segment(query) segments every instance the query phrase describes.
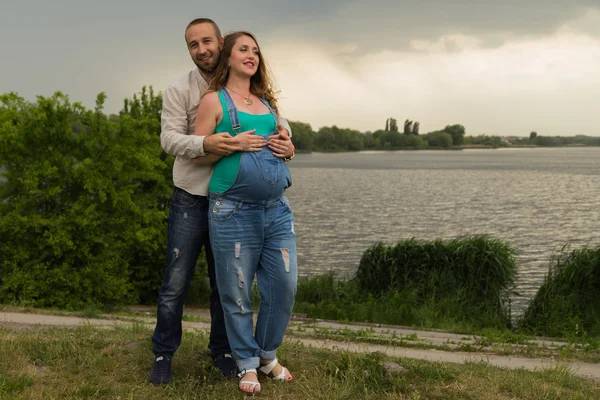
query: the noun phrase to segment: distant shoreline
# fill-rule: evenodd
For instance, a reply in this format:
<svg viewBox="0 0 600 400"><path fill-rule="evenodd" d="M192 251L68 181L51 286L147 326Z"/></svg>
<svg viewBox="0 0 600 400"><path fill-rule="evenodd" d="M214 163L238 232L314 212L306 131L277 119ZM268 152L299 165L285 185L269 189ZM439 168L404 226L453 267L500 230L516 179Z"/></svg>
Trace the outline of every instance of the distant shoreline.
<svg viewBox="0 0 600 400"><path fill-rule="evenodd" d="M297 154L326 153L346 153L375 152L385 152L408 151L450 151L473 150L487 150L508 149L517 148L521 149L538 148L548 149L553 148L600 148L599 146L580 144L571 144L573 145L550 146L528 145L493 146L487 145L470 145L456 146L451 148L431 147L422 149L412 148L382 149L363 149L354 151L342 150L315 150L311 151L299 150L296 151Z"/></svg>

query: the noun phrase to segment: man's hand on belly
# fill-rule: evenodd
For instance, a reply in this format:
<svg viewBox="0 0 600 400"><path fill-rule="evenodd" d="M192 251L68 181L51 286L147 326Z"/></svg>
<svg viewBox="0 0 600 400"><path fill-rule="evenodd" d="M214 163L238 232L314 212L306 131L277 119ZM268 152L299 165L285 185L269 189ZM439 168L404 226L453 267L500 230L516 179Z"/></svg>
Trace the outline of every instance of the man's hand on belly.
<svg viewBox="0 0 600 400"><path fill-rule="evenodd" d="M266 143L263 137L254 134L255 130L251 130L238 134L237 136L233 137L227 132L216 133L205 138L203 143L205 152L224 156L229 155L236 151L259 151Z"/></svg>
<svg viewBox="0 0 600 400"><path fill-rule="evenodd" d="M295 147L292 142L290 138L287 134L279 132L277 135L269 136L269 147L273 152L274 155L279 158L286 158L290 159L293 155L295 151Z"/></svg>

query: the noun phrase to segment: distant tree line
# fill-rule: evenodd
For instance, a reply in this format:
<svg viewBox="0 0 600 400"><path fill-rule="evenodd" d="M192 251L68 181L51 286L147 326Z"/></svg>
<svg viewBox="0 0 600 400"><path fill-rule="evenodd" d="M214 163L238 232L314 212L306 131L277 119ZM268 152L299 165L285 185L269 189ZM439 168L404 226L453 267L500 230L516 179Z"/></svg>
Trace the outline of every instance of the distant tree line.
<svg viewBox="0 0 600 400"><path fill-rule="evenodd" d="M509 141L514 145L533 145L543 147L581 146L600 146L600 137L596 137L583 135L567 136L546 136L540 135L535 131L531 131L529 137L530 138L525 137Z"/></svg>
<svg viewBox="0 0 600 400"><path fill-rule="evenodd" d="M419 130L420 123L409 120L405 120L403 132L399 132L397 120L393 118L387 118L385 125L385 129L372 132L366 132L334 126L324 127L315 132L308 123L294 121L290 122L293 133L293 141L298 152L309 152L313 151L328 152L374 150L424 149L431 148L447 149L464 144L465 128L461 124L449 125L440 130L420 135Z"/></svg>
<svg viewBox="0 0 600 400"><path fill-rule="evenodd" d="M477 147L494 148L515 146L538 146L542 147L561 146L600 146L600 137L594 137L581 135L564 137L556 136L543 136L534 131L530 133L529 137L504 137L496 135L486 135L466 136L466 131L464 126L460 124L448 125L442 129L419 135L419 122L406 119L404 125L404 130L400 132L397 120L393 118L387 118L385 124L385 129L365 132L336 126L323 127L316 131L307 123L295 121L290 121L293 133L293 141L298 152L336 152L370 150L434 149L449 149L455 147Z"/></svg>
<svg viewBox="0 0 600 400"><path fill-rule="evenodd" d="M564 147L587 146L600 146L600 137L596 137L583 135L567 136L546 136L540 135L535 131L531 131L528 137L524 136L522 137L512 136L506 137L482 135L469 137L465 137L464 145L470 145L483 146L496 148L497 147L526 146L541 147Z"/></svg>

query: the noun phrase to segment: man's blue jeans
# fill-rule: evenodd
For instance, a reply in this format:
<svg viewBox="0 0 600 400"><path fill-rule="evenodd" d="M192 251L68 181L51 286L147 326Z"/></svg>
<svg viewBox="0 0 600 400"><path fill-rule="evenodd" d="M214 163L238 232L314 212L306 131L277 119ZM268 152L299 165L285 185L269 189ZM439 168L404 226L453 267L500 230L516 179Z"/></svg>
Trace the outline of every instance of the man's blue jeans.
<svg viewBox="0 0 600 400"><path fill-rule="evenodd" d="M211 243L215 257L217 281L221 295L229 341L240 370L258 368L260 359L271 360L276 357L276 351L282 341L290 319L294 303L298 273L296 243L291 209L285 195L277 200L254 201L241 200L211 193L210 200L209 222L211 235ZM261 300L255 332L253 335L253 312L251 306L251 286L256 273Z"/></svg>
<svg viewBox="0 0 600 400"><path fill-rule="evenodd" d="M214 258L209 242L208 219L208 199L203 196L193 195L175 186L171 202L168 226L168 243L164 279L159 294L157 317L157 324L152 339L154 346L154 354L172 356L180 345L182 336L182 317L184 301L192 278L200 251L204 247L206 251L206 259L211 290L210 301L211 325L209 348L213 357L231 352L226 333L223 311L216 283Z"/></svg>

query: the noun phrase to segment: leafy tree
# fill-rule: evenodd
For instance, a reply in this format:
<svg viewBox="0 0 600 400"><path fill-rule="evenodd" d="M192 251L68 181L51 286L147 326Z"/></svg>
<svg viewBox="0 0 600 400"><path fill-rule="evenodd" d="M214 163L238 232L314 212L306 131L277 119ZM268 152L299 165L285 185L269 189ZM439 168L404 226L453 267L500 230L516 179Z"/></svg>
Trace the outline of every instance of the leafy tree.
<svg viewBox="0 0 600 400"><path fill-rule="evenodd" d="M297 151L304 152L309 152L313 150L313 142L315 133L310 125L305 123L300 122L288 121L293 133L292 140Z"/></svg>
<svg viewBox="0 0 600 400"><path fill-rule="evenodd" d="M364 135L363 144L364 142L364 149L373 149L377 148L376 141L376 140L371 132L366 132Z"/></svg>
<svg viewBox="0 0 600 400"><path fill-rule="evenodd" d="M379 144L376 148L379 149L384 148L388 149L395 148L399 148L401 144L401 135L398 131L391 132L393 131L388 131L388 132L380 130L373 132L373 136Z"/></svg>
<svg viewBox="0 0 600 400"><path fill-rule="evenodd" d="M139 301L149 287L155 290L163 268L166 220L170 181L166 181L165 164L157 135L147 129L153 123L143 116L151 111L144 109L144 100L121 114L117 121L103 114L104 94L98 95L95 110L88 110L78 103L71 103L65 94L58 92L51 97L39 97L35 103L28 102L13 93L0 96L0 158L5 180L0 186L0 240L0 302L20 300L36 306L51 306L75 309L91 304L108 305ZM145 283L136 282L141 278Z"/></svg>
<svg viewBox="0 0 600 400"><path fill-rule="evenodd" d="M449 125L444 128L443 131L450 134L452 137L452 141L453 145L458 146L462 145L464 140L465 132L465 127L459 124L454 124L456 125Z"/></svg>
<svg viewBox="0 0 600 400"><path fill-rule="evenodd" d="M416 135L400 135L401 141L401 148L414 149L426 149L429 145L427 141Z"/></svg>
<svg viewBox="0 0 600 400"><path fill-rule="evenodd" d="M124 99L124 106L121 112L121 115L126 114L136 119L145 119L150 122L153 121L159 121L158 125L150 123L149 127L149 131L159 136L161 131L160 122L160 115L162 107L162 95L160 94L156 95L151 85L148 89L145 85L139 94L134 94L132 99Z"/></svg>
<svg viewBox="0 0 600 400"><path fill-rule="evenodd" d="M172 189L172 171L175 157L169 155L160 149L161 118L162 104L162 93L155 94L152 86L148 87L144 86L139 94L134 94L131 99L125 99L123 108L120 112L119 118L126 118L126 116L140 124L149 134L156 137L155 145L160 154L160 158L165 164L162 170L164 178L158 187L153 182L141 184L140 190L147 192L155 192L156 206L168 214L169 205ZM134 261L129 265L132 270L131 279L140 297L141 302L152 300L156 297L158 286L161 282L164 269L163 263L166 246L166 222L156 252L151 253L134 250ZM205 260L201 254L197 267L197 271L206 266ZM146 268L151 264L155 268Z"/></svg>
<svg viewBox="0 0 600 400"><path fill-rule="evenodd" d="M503 141L501 137L497 136L477 135L479 136L473 136L466 138L463 144L476 145L482 145L489 146L494 148L501 147L506 147L510 145Z"/></svg>
<svg viewBox="0 0 600 400"><path fill-rule="evenodd" d="M413 121L411 121L407 119L404 124L404 134L407 135L408 135L412 133L412 129Z"/></svg>
<svg viewBox="0 0 600 400"><path fill-rule="evenodd" d="M336 142L335 134L333 130L335 127L322 127L317 133L314 141L315 147L321 151L337 151L342 150L337 147Z"/></svg>
<svg viewBox="0 0 600 400"><path fill-rule="evenodd" d="M430 147L434 147L443 148L447 149L452 147L453 143L452 136L448 133L444 131L437 131L433 132L427 133L424 137Z"/></svg>
<svg viewBox="0 0 600 400"><path fill-rule="evenodd" d="M396 131L398 130L397 123L396 119L392 118L388 118L386 121L386 125L385 130L386 132L391 131Z"/></svg>
<svg viewBox="0 0 600 400"><path fill-rule="evenodd" d="M539 146L548 147L552 147L559 146L564 144L560 137L543 136L539 135L537 135L535 140L535 144Z"/></svg>
<svg viewBox="0 0 600 400"><path fill-rule="evenodd" d="M322 127L317 133L315 141L315 145L318 150L325 151L358 151L364 149L364 135L358 131L333 126L331 127Z"/></svg>
<svg viewBox="0 0 600 400"><path fill-rule="evenodd" d="M575 138L577 142L583 145L592 146L600 146L600 137L594 137L582 135L576 135Z"/></svg>
<svg viewBox="0 0 600 400"><path fill-rule="evenodd" d="M419 135L419 128L420 124L418 121L414 123L412 130L412 134L415 135Z"/></svg>
<svg viewBox="0 0 600 400"><path fill-rule="evenodd" d="M530 141L535 141L535 140L537 136L537 132L533 131L530 134L529 139L530 137Z"/></svg>

